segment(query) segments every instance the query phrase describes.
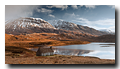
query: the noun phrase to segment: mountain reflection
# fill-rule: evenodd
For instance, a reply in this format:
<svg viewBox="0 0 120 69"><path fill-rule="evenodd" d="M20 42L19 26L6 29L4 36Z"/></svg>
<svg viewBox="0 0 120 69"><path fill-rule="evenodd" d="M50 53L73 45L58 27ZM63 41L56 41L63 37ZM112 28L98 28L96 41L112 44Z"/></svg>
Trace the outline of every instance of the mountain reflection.
<svg viewBox="0 0 120 69"><path fill-rule="evenodd" d="M92 51L88 50L84 50L72 49L68 49L56 48L57 49L52 49L54 50L54 54L69 55L80 56L80 55L89 53L90 52Z"/></svg>

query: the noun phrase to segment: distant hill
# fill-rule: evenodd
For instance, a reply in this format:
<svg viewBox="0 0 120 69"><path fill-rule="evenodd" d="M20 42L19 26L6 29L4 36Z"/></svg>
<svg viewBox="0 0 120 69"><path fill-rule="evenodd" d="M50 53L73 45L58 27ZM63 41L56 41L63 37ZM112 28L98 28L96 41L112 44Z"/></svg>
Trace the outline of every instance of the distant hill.
<svg viewBox="0 0 120 69"><path fill-rule="evenodd" d="M107 35L103 35L98 37L93 37L89 39L89 41L94 42L115 42L115 35L109 35L111 34Z"/></svg>
<svg viewBox="0 0 120 69"><path fill-rule="evenodd" d="M101 29L98 31L106 32L106 33L115 35L115 32L112 31L108 29Z"/></svg>

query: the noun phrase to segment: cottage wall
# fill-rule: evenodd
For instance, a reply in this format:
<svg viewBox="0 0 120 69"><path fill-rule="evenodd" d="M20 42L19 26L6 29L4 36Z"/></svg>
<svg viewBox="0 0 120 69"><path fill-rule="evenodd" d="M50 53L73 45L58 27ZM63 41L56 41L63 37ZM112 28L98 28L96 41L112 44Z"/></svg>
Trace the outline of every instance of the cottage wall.
<svg viewBox="0 0 120 69"><path fill-rule="evenodd" d="M53 55L53 54L54 50L53 52L52 47L48 48L41 48L39 47L38 51L36 53L37 56L48 56Z"/></svg>
<svg viewBox="0 0 120 69"><path fill-rule="evenodd" d="M48 52L50 53L41 53L41 56L48 56L53 55L53 52Z"/></svg>

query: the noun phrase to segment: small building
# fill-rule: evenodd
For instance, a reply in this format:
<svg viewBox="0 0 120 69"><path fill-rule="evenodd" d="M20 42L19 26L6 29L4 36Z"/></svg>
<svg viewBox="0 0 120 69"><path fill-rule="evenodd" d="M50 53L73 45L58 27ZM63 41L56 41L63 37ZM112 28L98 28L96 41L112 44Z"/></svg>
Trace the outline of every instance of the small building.
<svg viewBox="0 0 120 69"><path fill-rule="evenodd" d="M54 51L53 52L52 47L48 48L39 47L36 53L36 56L48 56L53 55Z"/></svg>

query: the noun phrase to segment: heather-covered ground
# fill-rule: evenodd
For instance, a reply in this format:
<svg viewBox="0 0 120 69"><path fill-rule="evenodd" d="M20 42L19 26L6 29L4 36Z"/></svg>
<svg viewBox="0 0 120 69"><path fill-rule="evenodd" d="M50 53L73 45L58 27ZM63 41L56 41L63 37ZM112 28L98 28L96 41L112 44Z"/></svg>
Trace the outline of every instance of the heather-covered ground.
<svg viewBox="0 0 120 69"><path fill-rule="evenodd" d="M36 52L28 50L23 48L11 46L6 46L5 49L5 64L115 64L115 60L101 59L94 57L90 57L76 56L70 56L60 55L46 56L36 56Z"/></svg>
<svg viewBox="0 0 120 69"><path fill-rule="evenodd" d="M95 41L102 41L104 42L103 38L109 42L110 42L109 40L114 39L111 41L114 41L115 40L114 35L106 36L95 37L86 35L76 34L78 35L64 34L47 33L35 33L31 34L27 34L15 35L11 35L5 34L5 63L8 64L115 64L115 60L101 59L93 57L89 57L75 56L66 56L62 55L46 56L36 56L36 52L28 50L30 48L38 48L38 45L51 46L60 46L64 45L81 44L85 44ZM97 39L102 38L99 40ZM108 41L107 38L109 38L109 39Z"/></svg>

